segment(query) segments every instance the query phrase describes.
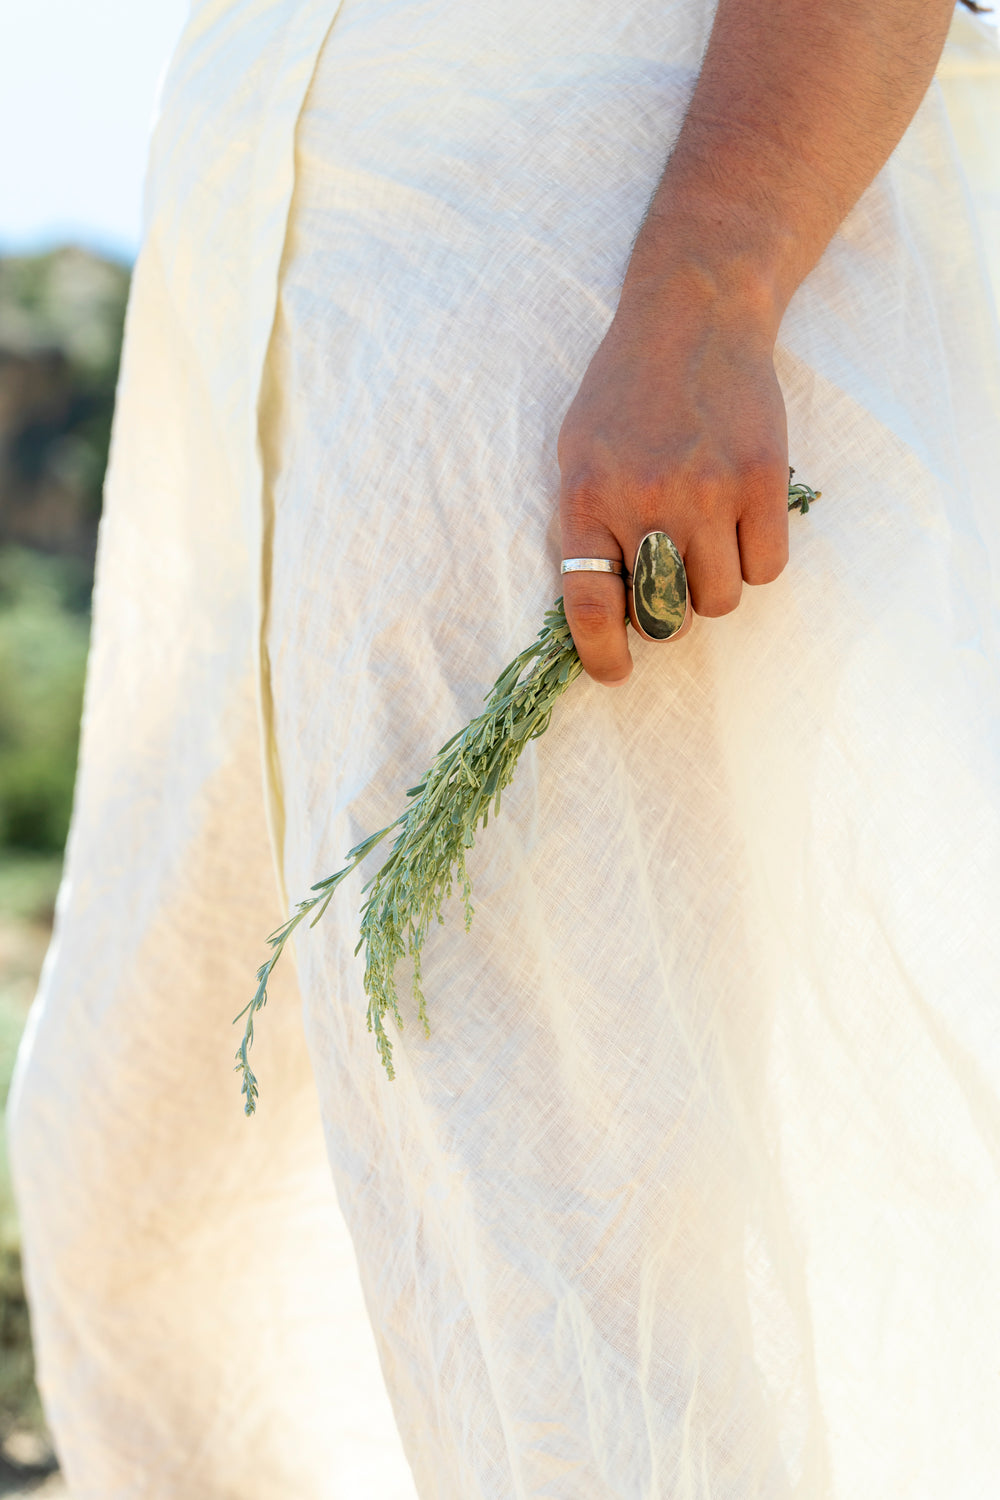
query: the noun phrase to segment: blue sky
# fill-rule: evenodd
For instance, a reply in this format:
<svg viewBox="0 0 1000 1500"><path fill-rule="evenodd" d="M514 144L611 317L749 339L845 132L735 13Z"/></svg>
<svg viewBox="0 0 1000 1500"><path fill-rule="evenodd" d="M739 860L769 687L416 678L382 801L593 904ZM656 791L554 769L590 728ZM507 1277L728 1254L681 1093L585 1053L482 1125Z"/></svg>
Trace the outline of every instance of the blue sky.
<svg viewBox="0 0 1000 1500"><path fill-rule="evenodd" d="M189 0L0 0L0 251L43 249L66 240L80 242L127 259L135 254L140 230L142 185L148 136L159 82L187 13Z"/></svg>
<svg viewBox="0 0 1000 1500"><path fill-rule="evenodd" d="M139 235L145 154L159 81L188 11L188 0L0 0L0 251L41 249L71 239L128 259L134 255Z"/></svg>

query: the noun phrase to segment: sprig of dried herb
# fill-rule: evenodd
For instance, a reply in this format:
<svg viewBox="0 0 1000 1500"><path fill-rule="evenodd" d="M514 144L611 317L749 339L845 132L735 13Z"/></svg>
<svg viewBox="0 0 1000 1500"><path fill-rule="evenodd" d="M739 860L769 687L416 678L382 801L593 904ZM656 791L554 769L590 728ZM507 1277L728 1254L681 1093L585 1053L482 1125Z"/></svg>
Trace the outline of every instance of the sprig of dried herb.
<svg viewBox="0 0 1000 1500"><path fill-rule="evenodd" d="M312 893L268 939L272 953L257 973L257 992L235 1021L246 1017L245 1033L237 1054L246 1114L254 1113L259 1087L249 1062L256 1013L265 1006L270 975L295 929L309 916L311 927L322 917L336 889L383 840L398 830L389 856L366 886L356 953L365 950L364 988L368 998L367 1023L389 1078L393 1079L392 1044L384 1023L389 1012L400 1030L403 1026L395 980L396 963L408 955L413 961L413 991L419 1019L430 1034L421 980L420 957L431 923L443 921L442 903L459 889L467 931L474 915L465 858L479 828L500 811L502 792L510 785L525 745L547 729L555 702L582 671L560 597L548 612L537 640L506 667L487 696L485 710L442 746L421 782L406 793L411 803L400 817L350 850L344 868L313 886ZM804 484L790 484L788 507L806 513L819 494Z"/></svg>

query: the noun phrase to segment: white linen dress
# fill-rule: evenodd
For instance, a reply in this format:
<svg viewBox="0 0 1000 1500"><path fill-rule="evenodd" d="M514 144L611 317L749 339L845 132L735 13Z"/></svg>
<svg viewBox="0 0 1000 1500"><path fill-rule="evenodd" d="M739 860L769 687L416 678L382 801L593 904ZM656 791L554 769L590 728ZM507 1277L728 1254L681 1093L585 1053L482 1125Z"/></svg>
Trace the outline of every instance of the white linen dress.
<svg viewBox="0 0 1000 1500"><path fill-rule="evenodd" d="M365 1028L354 877L280 971L253 1050L262 1092L257 1117L244 1119L232 1057L268 930L364 834L390 821L437 746L463 724L559 591L555 440L564 411L613 312L631 241L693 87L712 18L707 0L197 0L165 87L152 155L145 242L135 273L101 539L80 779L55 937L19 1061L10 1122L42 1392L74 1500L877 1500L988 1500L1000 1474L1000 347L995 305L1000 69L993 30L960 15L936 83L904 140L792 301L777 349L795 467L824 497L807 517L791 516L791 561L781 578L668 648L632 641L637 670L623 691L574 684L471 858L477 913L469 935L455 911L423 955L432 1034L407 1024L389 1084Z"/></svg>

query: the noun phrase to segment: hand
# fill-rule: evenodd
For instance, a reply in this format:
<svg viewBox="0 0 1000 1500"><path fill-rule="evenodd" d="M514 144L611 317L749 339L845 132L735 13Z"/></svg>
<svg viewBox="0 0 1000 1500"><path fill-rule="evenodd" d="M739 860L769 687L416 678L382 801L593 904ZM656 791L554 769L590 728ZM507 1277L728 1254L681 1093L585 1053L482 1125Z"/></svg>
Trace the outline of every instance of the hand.
<svg viewBox="0 0 1000 1500"><path fill-rule="evenodd" d="M752 297L729 287L690 254L668 268L659 263L654 274L629 273L616 316L585 375L560 432L562 556L620 557L631 570L639 541L650 530L667 531L684 558L693 609L699 615L719 616L738 607L743 583L770 583L782 570L788 557L788 460L785 409L772 362L776 319ZM604 573L570 573L563 578L566 613L577 649L587 673L604 684L622 683L631 672L622 581Z"/></svg>

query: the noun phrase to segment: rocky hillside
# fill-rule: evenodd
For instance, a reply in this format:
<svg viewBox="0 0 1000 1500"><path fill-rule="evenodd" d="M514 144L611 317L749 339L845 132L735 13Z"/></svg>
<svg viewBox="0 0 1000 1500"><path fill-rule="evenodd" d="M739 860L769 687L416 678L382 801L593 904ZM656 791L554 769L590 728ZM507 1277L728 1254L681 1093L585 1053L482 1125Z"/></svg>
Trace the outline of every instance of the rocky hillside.
<svg viewBox="0 0 1000 1500"><path fill-rule="evenodd" d="M46 553L70 555L92 566L129 277L128 269L76 248L64 248L43 256L0 259L0 546L14 542Z"/></svg>
<svg viewBox="0 0 1000 1500"><path fill-rule="evenodd" d="M30 1331L20 1269L17 1218L5 1158L2 1113L19 1038L46 945L72 795L87 643L92 572L129 274L126 268L69 247L38 257L0 258L0 1495L61 1494L32 1377Z"/></svg>

